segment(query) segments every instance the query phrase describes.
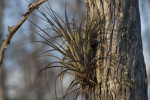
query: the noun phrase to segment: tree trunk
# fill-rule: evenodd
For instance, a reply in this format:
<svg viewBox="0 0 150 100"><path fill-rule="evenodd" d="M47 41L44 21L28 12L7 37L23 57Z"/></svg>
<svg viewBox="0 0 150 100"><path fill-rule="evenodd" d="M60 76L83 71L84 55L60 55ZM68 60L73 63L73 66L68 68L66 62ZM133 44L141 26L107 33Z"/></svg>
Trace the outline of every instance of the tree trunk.
<svg viewBox="0 0 150 100"><path fill-rule="evenodd" d="M4 100L3 87L3 77L1 76L3 76L2 72L2 68L0 68L0 100ZM2 0L0 0L0 46L1 48L2 38Z"/></svg>
<svg viewBox="0 0 150 100"><path fill-rule="evenodd" d="M84 0L87 11L87 16L90 24L91 23L96 23L98 22L100 30L95 34L92 35L97 37L95 42L97 45L93 48L96 49L96 55L100 59L96 64L98 67L96 72L97 78L97 94L98 100L148 100L147 82L147 78L145 65L144 61L142 45L141 34L141 27L138 0Z"/></svg>

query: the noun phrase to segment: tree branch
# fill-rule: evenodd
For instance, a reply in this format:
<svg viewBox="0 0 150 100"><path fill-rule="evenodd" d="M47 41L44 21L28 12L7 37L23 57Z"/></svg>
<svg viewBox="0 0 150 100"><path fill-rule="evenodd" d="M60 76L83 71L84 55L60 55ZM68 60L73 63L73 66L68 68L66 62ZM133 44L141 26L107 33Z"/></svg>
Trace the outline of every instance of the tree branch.
<svg viewBox="0 0 150 100"><path fill-rule="evenodd" d="M37 3L29 4L28 9L21 19L20 20L17 25L13 26L10 30L9 28L9 32L2 44L0 51L0 66L1 66L3 58L4 53L6 48L7 48L7 44L8 44L12 37L20 27L25 21L34 10L35 8L36 10L39 6L40 5L48 0L43 0L36 2Z"/></svg>

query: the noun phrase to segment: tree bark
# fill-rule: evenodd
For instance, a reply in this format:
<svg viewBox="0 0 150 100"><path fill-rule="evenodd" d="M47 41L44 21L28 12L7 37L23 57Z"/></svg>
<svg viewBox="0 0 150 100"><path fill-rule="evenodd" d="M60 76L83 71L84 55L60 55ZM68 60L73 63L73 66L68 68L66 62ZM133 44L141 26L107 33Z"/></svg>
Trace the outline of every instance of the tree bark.
<svg viewBox="0 0 150 100"><path fill-rule="evenodd" d="M93 31L93 36L97 36L94 38L96 39L95 44L97 44L93 49L97 50L96 51L96 55L100 60L95 64L98 66L96 71L97 77L97 96L98 100L148 100L147 82L147 78L145 64L143 54L142 42L141 37L141 27L138 0L84 0L87 12L87 17L89 21L89 23L97 23L98 21L99 26L99 30L95 35Z"/></svg>

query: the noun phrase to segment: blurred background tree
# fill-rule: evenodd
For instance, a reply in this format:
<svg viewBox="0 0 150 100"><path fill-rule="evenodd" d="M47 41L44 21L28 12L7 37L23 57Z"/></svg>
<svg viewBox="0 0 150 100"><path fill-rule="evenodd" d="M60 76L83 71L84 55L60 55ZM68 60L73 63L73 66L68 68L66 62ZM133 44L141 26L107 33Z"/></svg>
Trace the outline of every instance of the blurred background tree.
<svg viewBox="0 0 150 100"><path fill-rule="evenodd" d="M4 99L3 89L4 91L3 86L4 88L3 84L3 80L4 78L3 73L5 73L1 70L3 70L1 67L0 72L0 99L3 100L4 100ZM2 38L3 37L2 30L2 10L3 8L2 4L2 0L0 0L0 46L1 48Z"/></svg>
<svg viewBox="0 0 150 100"><path fill-rule="evenodd" d="M55 70L48 70L46 74L47 78L45 80L45 73L41 73L37 78L36 82L35 83L36 73L46 66L51 59L35 59L35 58L38 54L43 52L45 49L49 49L45 45L36 43L29 43L25 44L26 42L35 41L39 38L35 33L38 29L31 23L27 20L24 24L16 34L16 37L11 40L11 43L6 51L4 60L3 61L3 70L4 68L6 74L5 78L0 82L3 83L4 81L5 86L1 86L4 87L0 90L4 90L3 93L5 95L5 99L4 100L54 100L55 98L55 80L56 76L59 72ZM4 35L3 40L8 32L7 27L15 25L22 16L23 13L27 10L29 2L30 4L39 0L32 0L28 1L24 0L4 0L3 3L3 15L3 24L2 35ZM80 16L84 15L83 11L84 9L81 1L79 0L71 0L67 2L65 0L49 0L50 3L53 9L54 9L64 17L64 13L65 9L65 4L67 3L67 9L69 8L68 12L70 13L68 14L73 16L74 12L75 13L77 18L81 20L79 16ZM37 11L36 11L31 15L29 19L33 22L35 23L48 28L48 26L44 25L45 23L35 16L36 14L37 16ZM60 88L60 84L57 84L57 87L58 97L62 97L61 92L59 94ZM67 99L70 100L71 97L68 96ZM0 100L3 100L1 96L0 95ZM61 11L59 10L62 9ZM69 79L71 78L66 78Z"/></svg>
<svg viewBox="0 0 150 100"><path fill-rule="evenodd" d="M46 74L47 78L46 79L48 80L45 80L45 74L44 72L39 75L35 84L34 83L36 77L36 73L44 67L45 67L47 63L51 61L53 59L43 59L45 58L35 59L35 58L38 54L43 52L44 50L48 49L45 45L36 43L31 43L23 44L30 41L36 41L37 38L39 38L35 33L36 30L37 32L37 28L28 21L27 20L21 28L16 34L16 35L12 40L5 54L5 57L3 61L3 67L0 71L3 70L3 73L0 72L0 100L55 100L54 85L55 79L57 75L59 72L53 69L54 70L48 70ZM8 32L7 28L9 27L7 26L15 25L21 17L24 12L25 12L27 8L29 3L25 0L0 0L0 41L2 42ZM142 32L144 48L144 54L147 68L148 76L149 81L150 79L150 75L148 70L149 70L150 65L149 60L150 62L150 29L150 19L149 14L150 10L150 6L148 2L150 2L150 0L139 0L140 2L142 26ZM49 0L53 9L63 17L64 17L64 10L66 2L69 16L73 16L75 12L77 20L80 22L85 14L84 4L83 6L82 0ZM44 22L43 22L38 18L33 14L38 14L35 12L31 15L29 19L37 24L39 24L44 27L47 27ZM60 86L60 84L57 84L57 91L59 95L57 96L61 97ZM66 76L66 81L70 81L71 77ZM66 99L71 100L71 95L69 95ZM36 0L31 0L28 2L33 3L31 2L36 2ZM64 84L64 88L68 85L67 82ZM48 86L47 88L46 82L47 81Z"/></svg>

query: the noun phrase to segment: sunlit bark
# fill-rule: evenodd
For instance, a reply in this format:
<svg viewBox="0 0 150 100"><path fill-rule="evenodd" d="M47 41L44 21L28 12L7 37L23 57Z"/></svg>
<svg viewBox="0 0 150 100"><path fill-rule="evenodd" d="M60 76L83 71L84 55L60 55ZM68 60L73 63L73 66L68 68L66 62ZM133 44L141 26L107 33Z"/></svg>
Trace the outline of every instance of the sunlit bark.
<svg viewBox="0 0 150 100"><path fill-rule="evenodd" d="M143 52L141 36L141 27L138 0L84 0L86 6L87 12L87 17L89 18L89 22L95 23L99 22L99 27L100 29L98 33L97 31L97 35L96 43L99 44L93 49L96 49L96 56L97 56L104 59L100 59L97 63L98 68L97 69L97 83L98 81L97 88L98 100L148 100L147 85L147 78L145 64L143 56Z"/></svg>

